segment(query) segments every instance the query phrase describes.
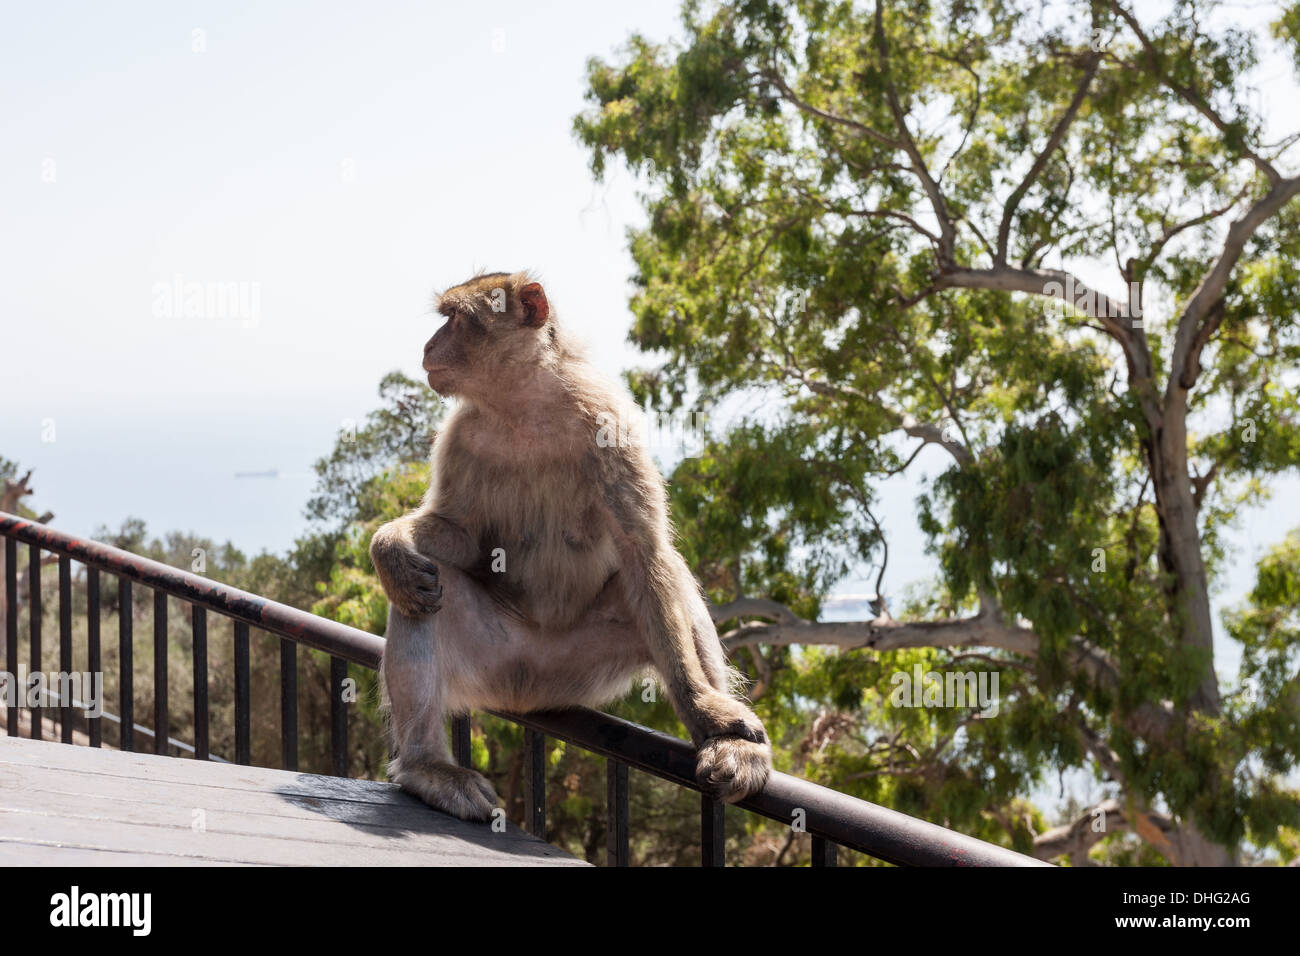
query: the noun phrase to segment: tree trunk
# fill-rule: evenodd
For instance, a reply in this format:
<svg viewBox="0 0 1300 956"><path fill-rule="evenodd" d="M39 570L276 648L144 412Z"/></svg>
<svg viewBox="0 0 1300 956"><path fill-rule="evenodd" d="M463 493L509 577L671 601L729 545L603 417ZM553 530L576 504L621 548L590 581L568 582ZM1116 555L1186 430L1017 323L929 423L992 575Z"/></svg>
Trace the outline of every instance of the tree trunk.
<svg viewBox="0 0 1300 956"><path fill-rule="evenodd" d="M1140 824L1138 828L1139 834L1156 848L1175 866L1197 866L1225 867L1240 865L1236 851L1206 837L1194 823L1186 822L1178 828L1154 838L1146 833Z"/></svg>
<svg viewBox="0 0 1300 956"><path fill-rule="evenodd" d="M1161 569L1171 577L1170 598L1181 645L1201 649L1205 655L1202 675L1190 702L1193 710L1212 715L1219 715L1221 703L1214 663L1212 616L1198 524L1198 514L1187 462L1185 420L1183 414L1169 414L1146 449L1152 478L1160 530L1159 558Z"/></svg>

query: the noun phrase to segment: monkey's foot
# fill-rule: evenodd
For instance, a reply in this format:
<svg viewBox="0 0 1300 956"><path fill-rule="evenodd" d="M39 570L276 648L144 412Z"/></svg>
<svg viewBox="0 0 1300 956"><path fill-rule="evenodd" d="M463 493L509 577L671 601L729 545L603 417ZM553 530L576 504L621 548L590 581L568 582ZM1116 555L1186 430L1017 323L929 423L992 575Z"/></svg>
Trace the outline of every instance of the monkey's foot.
<svg viewBox="0 0 1300 956"><path fill-rule="evenodd" d="M696 779L711 795L725 803L733 803L761 790L768 779L772 766L770 745L732 736L720 736L706 739L698 751L696 771Z"/></svg>
<svg viewBox="0 0 1300 956"><path fill-rule="evenodd" d="M419 798L432 807L467 821L487 822L498 805L498 798L490 782L481 774L471 769L447 764L432 764L410 769L400 768L400 758L389 777L405 790Z"/></svg>

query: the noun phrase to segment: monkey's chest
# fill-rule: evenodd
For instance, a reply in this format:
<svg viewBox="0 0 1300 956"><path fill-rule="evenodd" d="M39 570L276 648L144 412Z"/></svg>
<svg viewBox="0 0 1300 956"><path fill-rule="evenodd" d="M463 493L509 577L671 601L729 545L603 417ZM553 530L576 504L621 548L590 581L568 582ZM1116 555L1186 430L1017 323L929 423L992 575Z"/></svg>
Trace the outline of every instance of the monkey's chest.
<svg viewBox="0 0 1300 956"><path fill-rule="evenodd" d="M479 537L480 575L534 621L545 627L561 629L573 624L590 605L619 566L613 538L605 531L596 508L577 488L563 500L537 501L523 491L514 498L514 507L506 507L484 527Z"/></svg>

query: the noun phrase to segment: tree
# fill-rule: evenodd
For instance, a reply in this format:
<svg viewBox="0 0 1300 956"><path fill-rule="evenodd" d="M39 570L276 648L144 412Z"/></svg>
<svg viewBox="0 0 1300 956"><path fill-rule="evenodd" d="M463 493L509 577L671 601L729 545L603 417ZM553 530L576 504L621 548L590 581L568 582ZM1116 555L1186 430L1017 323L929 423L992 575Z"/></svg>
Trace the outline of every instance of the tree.
<svg viewBox="0 0 1300 956"><path fill-rule="evenodd" d="M444 409L441 398L428 387L395 370L381 378L378 390L384 405L369 413L362 427L347 426L340 434L330 455L316 462L317 486L307 508L307 516L322 526L337 530L356 518L359 504L366 518L374 517L374 504L367 505L368 489L386 470L402 465L420 465L427 462L437 423Z"/></svg>
<svg viewBox="0 0 1300 956"><path fill-rule="evenodd" d="M1067 3L985 0L860 5L822 0L756 0L715 6L687 0L682 43L661 46L634 35L617 63L589 62L588 109L574 121L598 177L615 161L643 176L648 224L630 234L636 285L632 340L663 363L628 377L639 397L666 412L759 392L777 403L762 416L746 416L674 475L674 501L688 548L715 601L728 643L772 698L818 700L840 743L827 763L862 792L981 832L991 821L1018 845L1085 863L1094 844L1125 827L1172 864L1222 864L1235 860L1244 839L1278 847L1277 827L1300 823L1300 800L1282 781L1297 753L1268 744L1277 726L1295 727L1299 687L1293 630L1233 630L1250 647L1240 679L1259 683L1259 695L1231 696L1215 674L1210 586L1227 559L1220 535L1241 504L1262 500L1265 480L1300 463L1295 385L1300 346L1300 185L1294 135L1270 144L1246 82L1264 38L1227 26L1212 3L1179 2L1160 20L1143 20L1119 0ZM925 446L941 447L952 463L919 500L921 525L942 567L942 581L894 617L879 594L875 619L847 624L814 621L826 588L856 562L886 563L887 546L873 511L872 480L911 467ZM884 681L913 662L996 670L1004 676L1000 719L882 707ZM1074 841L1028 829L1014 799L1048 768L1093 767L1115 802L1087 810ZM1300 59L1300 4L1281 9L1272 36ZM1111 292L1084 281L1082 268L1112 261ZM844 649L789 657L791 644Z"/></svg>

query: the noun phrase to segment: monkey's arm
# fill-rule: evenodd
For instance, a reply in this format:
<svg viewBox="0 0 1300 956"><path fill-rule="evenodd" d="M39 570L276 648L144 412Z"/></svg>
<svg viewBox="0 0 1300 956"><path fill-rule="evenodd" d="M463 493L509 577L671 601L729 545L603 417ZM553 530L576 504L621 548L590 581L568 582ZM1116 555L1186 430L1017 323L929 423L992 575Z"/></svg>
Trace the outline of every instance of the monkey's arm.
<svg viewBox="0 0 1300 956"><path fill-rule="evenodd" d="M379 553L381 557L394 557L403 551L412 551L441 563L449 563L463 570L469 570L478 560L478 547L464 529L445 517L427 509L421 509L383 525L376 533L371 544L372 559Z"/></svg>
<svg viewBox="0 0 1300 956"><path fill-rule="evenodd" d="M470 570L479 560L479 547L467 531L446 517L431 511L421 510L410 516L412 543L416 551L439 562L449 563L462 570Z"/></svg>
<svg viewBox="0 0 1300 956"><path fill-rule="evenodd" d="M425 508L383 525L372 537L370 555L380 581L391 603L404 615L416 617L436 612L440 607L441 592L436 561L466 570L473 564L476 550L468 534L449 520Z"/></svg>

